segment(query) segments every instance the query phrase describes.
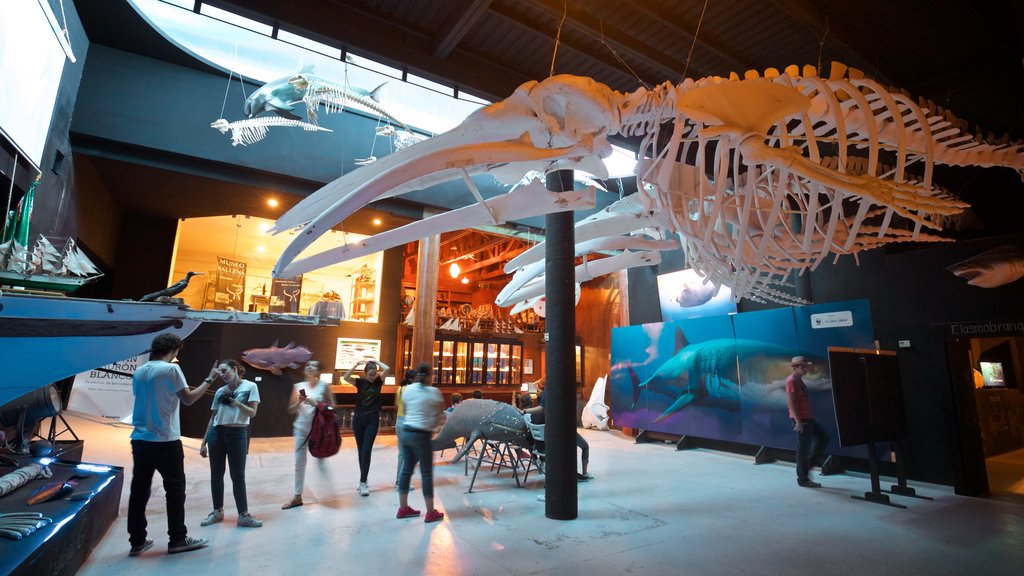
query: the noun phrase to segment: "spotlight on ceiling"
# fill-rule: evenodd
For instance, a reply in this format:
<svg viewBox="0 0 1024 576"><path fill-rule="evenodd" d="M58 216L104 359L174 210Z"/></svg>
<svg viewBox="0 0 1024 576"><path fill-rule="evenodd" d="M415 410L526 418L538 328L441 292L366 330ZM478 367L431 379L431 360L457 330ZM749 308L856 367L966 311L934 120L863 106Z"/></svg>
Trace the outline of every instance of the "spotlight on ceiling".
<svg viewBox="0 0 1024 576"><path fill-rule="evenodd" d="M382 224L382 220L378 217L373 219L372 222L374 226L379 226Z"/></svg>
<svg viewBox="0 0 1024 576"><path fill-rule="evenodd" d="M461 271L460 267L458 266L457 262L453 262L449 268L449 272L450 276L454 279L458 277Z"/></svg>
<svg viewBox="0 0 1024 576"><path fill-rule="evenodd" d="M269 198L267 201L268 207L269 205L272 209L277 207L279 203L277 199L275 198Z"/></svg>

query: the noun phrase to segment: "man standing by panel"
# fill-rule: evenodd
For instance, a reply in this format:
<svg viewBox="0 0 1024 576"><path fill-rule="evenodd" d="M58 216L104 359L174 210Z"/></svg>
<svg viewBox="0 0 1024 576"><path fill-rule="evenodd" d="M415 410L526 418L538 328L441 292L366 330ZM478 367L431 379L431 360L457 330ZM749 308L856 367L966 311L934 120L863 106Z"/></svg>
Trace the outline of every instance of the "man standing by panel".
<svg viewBox="0 0 1024 576"><path fill-rule="evenodd" d="M190 388L187 384L181 368L173 362L183 345L180 338L172 334L160 334L152 340L150 360L135 371L133 378L133 390L135 397L133 416L134 430L131 435L133 469L128 514L128 529L130 537L130 556L137 556L153 546L153 540L147 538L147 523L145 511L150 495L154 472L160 472L166 494L169 544L167 553L179 553L204 547L209 543L205 538L188 538L184 512L186 480L184 470L184 455L180 435L179 404L191 405L205 393L218 374L214 369L199 387Z"/></svg>
<svg viewBox="0 0 1024 576"><path fill-rule="evenodd" d="M829 440L828 436L814 418L811 404L807 388L802 379L810 364L804 356L794 356L791 361L792 373L787 379L785 388L786 392L789 415L794 424L794 429L798 435L798 444L796 454L797 478L798 485L803 487L818 488L820 484L810 479L810 467L812 460L816 461L823 452ZM812 437L816 438L814 457L811 456L811 447Z"/></svg>

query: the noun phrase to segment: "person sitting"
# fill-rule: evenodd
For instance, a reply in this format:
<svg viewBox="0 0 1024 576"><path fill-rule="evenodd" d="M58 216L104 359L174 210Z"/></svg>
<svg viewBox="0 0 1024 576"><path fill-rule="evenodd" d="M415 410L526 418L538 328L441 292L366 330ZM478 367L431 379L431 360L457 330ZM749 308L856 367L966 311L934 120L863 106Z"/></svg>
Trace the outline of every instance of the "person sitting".
<svg viewBox="0 0 1024 576"><path fill-rule="evenodd" d="M582 472L577 473L577 481L586 481L593 478L588 474L589 454L589 445L585 438L578 432L576 434L576 444L581 452L581 464ZM530 414L531 423L543 425L545 422L544 405L545 397L542 391L539 404L540 405L523 410L524 414ZM543 444L537 448L544 452Z"/></svg>
<svg viewBox="0 0 1024 576"><path fill-rule="evenodd" d="M462 399L461 394L456 392L451 394L451 406L446 409L446 412L450 413L453 412L456 406L461 403Z"/></svg>
<svg viewBox="0 0 1024 576"><path fill-rule="evenodd" d="M483 397L482 392L480 389L477 389L473 390L472 395L474 399L482 399Z"/></svg>

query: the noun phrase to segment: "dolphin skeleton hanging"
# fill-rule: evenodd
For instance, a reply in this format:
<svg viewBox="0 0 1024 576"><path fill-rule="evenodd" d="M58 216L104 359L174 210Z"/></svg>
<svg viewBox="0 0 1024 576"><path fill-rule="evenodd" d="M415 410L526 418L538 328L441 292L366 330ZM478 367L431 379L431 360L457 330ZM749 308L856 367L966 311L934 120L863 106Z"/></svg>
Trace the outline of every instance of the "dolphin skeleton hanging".
<svg viewBox="0 0 1024 576"><path fill-rule="evenodd" d="M302 225L302 230L281 255L273 271L276 277L292 276L355 257L371 247L375 251L431 235L455 225L461 228L529 215L576 208L581 190L544 198L536 183L503 195L534 194L531 206L501 196L483 201L470 176L489 173L502 182L513 183L529 170L573 169L608 178L601 159L611 153L609 135L641 138L636 170L639 191L577 224L577 243L609 238L624 255L617 269L654 262L664 240L684 249L689 265L717 285L729 285L738 297L792 304L803 302L778 288L825 260L896 242L946 241L927 231L968 206L932 184L933 165L1024 168L1024 144L968 133L968 124L929 102L915 101L900 91L886 89L857 71L834 62L829 78L818 77L814 67L775 69L671 83L623 94L589 78L561 75L522 84L509 98L473 113L455 129L399 151L329 183L281 217L271 230L277 233ZM319 254L296 259L317 238L370 201L419 189L461 177L479 201L476 205L440 215ZM525 268L543 257L543 243L505 265L518 287L499 299L508 306L531 299L518 291L540 282L540 267ZM600 261L585 262L576 279L585 278ZM491 207L505 199L505 212Z"/></svg>
<svg viewBox="0 0 1024 576"><path fill-rule="evenodd" d="M266 83L247 98L243 106L243 112L248 118L230 123L225 119L218 119L210 125L224 133L231 131L233 146L253 144L263 139L271 126L299 127L307 131L332 131L318 125L320 104L328 114L342 111L348 103L357 103L402 126L403 130L396 137L396 147L400 136L408 141L416 141L416 135L401 122L388 113L379 103L379 93L385 83L370 91L355 87L348 87L312 73L315 65L308 65L298 73ZM309 122L304 121L302 117L294 113L295 105L301 102L305 104ZM259 116L266 112L273 112L279 117Z"/></svg>
<svg viewBox="0 0 1024 576"><path fill-rule="evenodd" d="M228 123L227 119L219 119L211 123L211 127L217 129L223 133L231 132L232 146L245 146L261 141L267 134L270 127L278 126L289 127L300 127L306 131L324 131L331 132L332 130L302 121L283 118L263 117L265 118L245 119Z"/></svg>

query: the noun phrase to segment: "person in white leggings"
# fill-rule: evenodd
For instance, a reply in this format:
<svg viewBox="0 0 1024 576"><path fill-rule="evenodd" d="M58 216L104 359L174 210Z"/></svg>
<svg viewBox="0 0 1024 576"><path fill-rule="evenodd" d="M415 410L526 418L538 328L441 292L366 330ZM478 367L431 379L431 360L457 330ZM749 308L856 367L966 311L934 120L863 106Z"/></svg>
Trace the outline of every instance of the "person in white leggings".
<svg viewBox="0 0 1024 576"><path fill-rule="evenodd" d="M287 509L303 505L302 496L308 451L309 436L317 403L323 401L333 405L334 397L329 384L321 380L322 371L319 361L308 361L304 369L304 381L294 384L288 408L289 412L295 416L293 427L295 458L295 477L293 497L283 505L281 509ZM325 460L320 459L321 469L325 470Z"/></svg>

